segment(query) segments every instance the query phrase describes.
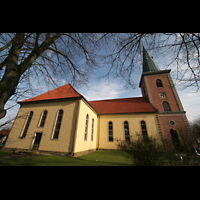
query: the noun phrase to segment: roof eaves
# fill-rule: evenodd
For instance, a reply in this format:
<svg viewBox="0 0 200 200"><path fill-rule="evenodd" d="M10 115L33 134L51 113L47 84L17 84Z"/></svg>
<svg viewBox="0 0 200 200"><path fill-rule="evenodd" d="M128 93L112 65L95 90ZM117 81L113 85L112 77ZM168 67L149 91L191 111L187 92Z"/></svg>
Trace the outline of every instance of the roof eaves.
<svg viewBox="0 0 200 200"><path fill-rule="evenodd" d="M123 112L117 113L99 113L99 115L106 115L119 114L144 114L155 113L159 112L156 110L155 111L141 112L127 112L121 113Z"/></svg>
<svg viewBox="0 0 200 200"><path fill-rule="evenodd" d="M72 97L64 98L50 99L37 100L29 101L18 101L17 103L21 105L21 104L36 103L46 102L55 101L70 100L76 99L80 99L84 96L79 96L81 97Z"/></svg>

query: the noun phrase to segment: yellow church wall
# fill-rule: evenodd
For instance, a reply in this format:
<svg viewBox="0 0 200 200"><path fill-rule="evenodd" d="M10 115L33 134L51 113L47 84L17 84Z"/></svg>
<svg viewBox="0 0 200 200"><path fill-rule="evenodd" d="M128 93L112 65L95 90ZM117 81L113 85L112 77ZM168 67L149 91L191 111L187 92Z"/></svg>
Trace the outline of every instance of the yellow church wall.
<svg viewBox="0 0 200 200"><path fill-rule="evenodd" d="M72 152L72 147L75 129L76 118L78 106L78 100L67 100L63 101L55 101L31 103L22 104L22 105L18 113L17 118L14 123L4 148L12 148L27 149L31 148L34 141L34 137L35 133L43 133L41 139L38 151L39 150L46 151L68 152ZM58 110L63 109L63 114L62 121L59 134L58 139L52 139L52 135L55 122L56 115ZM28 129L26 136L22 140L20 137L22 133L25 122L30 111L33 111L33 116ZM38 128L39 121L41 116L41 114L44 110L48 111L45 123L43 127Z"/></svg>
<svg viewBox="0 0 200 200"><path fill-rule="evenodd" d="M41 142L40 140L39 150L43 151L70 152L77 153L97 149L117 149L116 145L117 141L110 142L108 138L108 125L109 121L113 121L113 135L114 139L125 139L124 132L124 121L128 121L129 125L129 133L134 136L137 133L141 134L141 125L140 123L143 119L146 123L148 136L152 136L159 137L155 113L127 114L120 114L98 115L92 107L83 99L79 100L75 99L75 100L52 101L29 103L23 103L18 113L17 118L14 123L7 141L4 148L31 149L34 142L34 137L36 133L42 133ZM64 111L59 135L58 139L52 139L52 135L55 122L56 114L61 109ZM32 110L34 113L25 138L21 139L20 137L28 115ZM38 126L41 114L44 110L48 111L44 127L40 128ZM87 140L84 139L85 131L86 117L87 113L89 115ZM93 136L93 141L91 140L92 124L92 119L94 119Z"/></svg>
<svg viewBox="0 0 200 200"><path fill-rule="evenodd" d="M129 127L129 134L133 136L133 139L136 133L141 134L141 121L144 120L146 124L147 131L148 137L153 136L159 138L159 142L161 145L161 141L158 132L158 128L156 122L156 114L153 114L145 113L143 114L118 114L100 115L99 134L99 149L117 149L117 141L115 141L116 138L120 139L125 140L124 127L124 121L128 121ZM113 138L114 138L113 142L109 141L108 130L108 125L109 121L112 121L113 125Z"/></svg>
<svg viewBox="0 0 200 200"><path fill-rule="evenodd" d="M77 127L75 144L74 153L84 151L96 149L97 137L97 114L84 100L80 100L79 110L79 114L77 122ZM86 117L87 113L89 117L88 125L88 129L87 140L84 139L85 133ZM91 140L92 124L92 119L94 119L94 124L93 137L93 141Z"/></svg>

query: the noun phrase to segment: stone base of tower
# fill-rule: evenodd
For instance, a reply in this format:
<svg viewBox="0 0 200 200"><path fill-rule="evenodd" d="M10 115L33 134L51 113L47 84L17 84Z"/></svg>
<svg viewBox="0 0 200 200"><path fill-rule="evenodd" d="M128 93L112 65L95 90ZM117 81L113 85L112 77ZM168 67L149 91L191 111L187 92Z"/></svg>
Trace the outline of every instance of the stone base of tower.
<svg viewBox="0 0 200 200"><path fill-rule="evenodd" d="M168 148L173 148L172 140L172 136L170 131L171 129L176 130L179 138L182 145L185 143L189 144L193 144L195 142L191 134L190 128L185 114L171 114L161 113L159 114L162 127L166 143Z"/></svg>

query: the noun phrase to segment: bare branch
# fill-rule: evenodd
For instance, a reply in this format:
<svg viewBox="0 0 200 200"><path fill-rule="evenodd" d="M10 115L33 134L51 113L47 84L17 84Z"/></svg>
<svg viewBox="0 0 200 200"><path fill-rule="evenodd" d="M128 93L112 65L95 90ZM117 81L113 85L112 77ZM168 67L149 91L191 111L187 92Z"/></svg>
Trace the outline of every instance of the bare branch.
<svg viewBox="0 0 200 200"><path fill-rule="evenodd" d="M7 43L7 44L0 48L0 52L4 50L9 47L12 43L12 39L11 41Z"/></svg>
<svg viewBox="0 0 200 200"><path fill-rule="evenodd" d="M200 74L200 54L199 50L200 44L200 33L168 33L164 34L158 33L101 33L97 34L77 33L20 33L12 34L0 34L0 98L0 119L5 113L1 114L1 111L7 100L15 93L20 82L26 83L27 88L22 88L25 90L30 89L32 84L30 80L35 77L39 80L41 75L47 82L54 83L58 77L65 77L65 80L70 80L70 82L83 83L85 84L89 76L97 66L100 67L100 63L107 66L107 70L103 76L116 78L120 77L126 81L132 87L134 82L132 75L139 69L141 69L142 53L142 43L145 47L154 57L161 56L168 56L167 62L165 67L173 66L173 72L176 72L176 79L187 87L192 86L199 88ZM176 64L175 68L172 64Z"/></svg>
<svg viewBox="0 0 200 200"><path fill-rule="evenodd" d="M39 37L41 33L37 33L36 37L35 46L36 50L38 47L38 43Z"/></svg>
<svg viewBox="0 0 200 200"><path fill-rule="evenodd" d="M41 44L39 48L34 48L32 52L30 54L20 65L21 68L23 72L30 67L35 60L47 49L48 49L49 46L57 39L62 35L64 34L62 33L58 33L60 34L57 34L52 37L47 37L47 39Z"/></svg>
<svg viewBox="0 0 200 200"><path fill-rule="evenodd" d="M2 70L5 65L6 65L8 61L8 57L6 57L4 61L1 63L0 64L0 70Z"/></svg>
<svg viewBox="0 0 200 200"><path fill-rule="evenodd" d="M196 75L190 64L189 55L188 47L185 41L184 35L180 34L182 38L186 48L186 52L187 62L190 69L194 77L194 80L196 84L197 88L197 91L199 89L198 80L196 77Z"/></svg>
<svg viewBox="0 0 200 200"><path fill-rule="evenodd" d="M80 74L79 70L77 70L76 66L74 64L69 58L69 57L61 52L50 47L48 47L48 49L53 51L61 55L67 59L68 60L75 71Z"/></svg>

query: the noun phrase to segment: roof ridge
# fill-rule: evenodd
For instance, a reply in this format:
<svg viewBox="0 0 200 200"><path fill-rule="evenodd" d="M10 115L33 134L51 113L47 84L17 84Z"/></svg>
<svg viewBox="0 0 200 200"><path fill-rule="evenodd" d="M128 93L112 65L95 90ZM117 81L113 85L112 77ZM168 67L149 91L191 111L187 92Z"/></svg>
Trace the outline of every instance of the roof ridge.
<svg viewBox="0 0 200 200"><path fill-rule="evenodd" d="M122 113L120 114L131 113L154 113L158 111L153 107L151 103L149 103L147 99L144 97L132 97L130 98L113 99L107 100L93 101L89 101L89 102L94 109L100 114L117 114Z"/></svg>
<svg viewBox="0 0 200 200"><path fill-rule="evenodd" d="M78 92L70 83L68 83L71 87L78 95L83 96L83 95ZM67 85L67 84L66 83L66 85ZM69 89L70 89L70 88L69 87Z"/></svg>
<svg viewBox="0 0 200 200"><path fill-rule="evenodd" d="M83 95L82 95L76 91L74 87L69 83L66 84L59 87L49 91L41 94L37 96L21 101L20 101L17 103L26 102L36 101L47 100L59 99L66 98L78 97L83 97ZM74 91L70 91L71 88ZM70 94L72 95L69 95Z"/></svg>
<svg viewBox="0 0 200 200"><path fill-rule="evenodd" d="M127 97L129 98L124 98L110 99L97 100L87 101L90 102L103 101L117 100L127 99L131 99L142 98L146 98L144 97Z"/></svg>
<svg viewBox="0 0 200 200"><path fill-rule="evenodd" d="M75 91L73 92L76 92L78 95L83 96L78 92L77 91L70 83L68 83L66 84L54 89L47 92L46 93L50 92L54 90L59 90L63 87L69 85L70 86L66 92L68 92L71 88ZM44 92L43 94L45 94Z"/></svg>

